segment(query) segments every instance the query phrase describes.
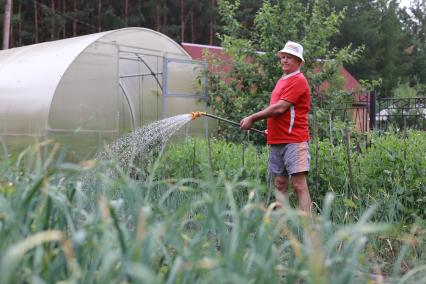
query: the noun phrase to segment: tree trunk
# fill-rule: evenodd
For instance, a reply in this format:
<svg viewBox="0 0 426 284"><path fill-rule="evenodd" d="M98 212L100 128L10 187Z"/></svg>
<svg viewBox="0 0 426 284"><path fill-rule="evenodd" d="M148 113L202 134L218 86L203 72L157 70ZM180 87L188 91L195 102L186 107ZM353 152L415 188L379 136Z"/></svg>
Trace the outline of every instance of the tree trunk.
<svg viewBox="0 0 426 284"><path fill-rule="evenodd" d="M180 0L180 22L181 38L181 42L184 42L185 26L184 6L184 0Z"/></svg>
<svg viewBox="0 0 426 284"><path fill-rule="evenodd" d="M72 25L73 37L76 37L77 35L77 22L76 18L77 8L77 0L74 0L73 5L74 16L73 18Z"/></svg>
<svg viewBox="0 0 426 284"><path fill-rule="evenodd" d="M159 31L160 31L161 26L160 19L161 21L160 16L160 3L157 2L156 5L156 30Z"/></svg>
<svg viewBox="0 0 426 284"><path fill-rule="evenodd" d="M23 22L21 11L22 13L22 3L19 3L18 10L19 15L18 32L18 42L19 46L22 46L22 20Z"/></svg>
<svg viewBox="0 0 426 284"><path fill-rule="evenodd" d="M3 28L3 42L2 47L3 49L7 49L9 48L10 32L10 24L12 8L12 0L6 0L5 3L4 9Z"/></svg>
<svg viewBox="0 0 426 284"><path fill-rule="evenodd" d="M167 27L168 23L168 18L167 3L163 3L163 18L162 25Z"/></svg>
<svg viewBox="0 0 426 284"><path fill-rule="evenodd" d="M35 34L34 32L35 39L35 43L37 43L39 42L38 27L38 8L37 1L34 1L34 24Z"/></svg>
<svg viewBox="0 0 426 284"><path fill-rule="evenodd" d="M101 32L102 28L101 27L101 15L102 1L100 0L98 2L98 32Z"/></svg>
<svg viewBox="0 0 426 284"><path fill-rule="evenodd" d="M128 0L125 0L124 3L124 17L126 28L128 25L128 4L129 6Z"/></svg>
<svg viewBox="0 0 426 284"><path fill-rule="evenodd" d="M214 26L214 15L212 14L210 18L210 27L209 40L209 44L212 45L213 45L214 33L213 24ZM213 9L215 5L215 0L211 0L211 7L210 9L214 10Z"/></svg>
<svg viewBox="0 0 426 284"><path fill-rule="evenodd" d="M7 48L13 48L14 46L14 27L12 19L12 17L14 13L13 0L10 0L11 4L10 21L10 28L9 43L9 47Z"/></svg>
<svg viewBox="0 0 426 284"><path fill-rule="evenodd" d="M51 0L51 13L52 11L51 20L51 37L50 35L51 40L54 40L55 38L55 0Z"/></svg>
<svg viewBox="0 0 426 284"><path fill-rule="evenodd" d="M62 38L66 38L66 21L64 21L63 26L62 34ZM66 0L62 0L62 13L65 14L66 12Z"/></svg>
<svg viewBox="0 0 426 284"><path fill-rule="evenodd" d="M191 41L193 44L196 40L195 30L194 13L193 8L193 4L191 5L190 14L191 30Z"/></svg>

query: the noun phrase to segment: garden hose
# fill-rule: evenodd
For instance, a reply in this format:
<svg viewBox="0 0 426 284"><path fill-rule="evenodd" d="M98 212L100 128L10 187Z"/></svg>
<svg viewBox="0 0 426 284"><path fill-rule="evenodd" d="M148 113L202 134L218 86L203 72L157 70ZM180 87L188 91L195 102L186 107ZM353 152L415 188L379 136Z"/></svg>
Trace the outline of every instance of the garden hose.
<svg viewBox="0 0 426 284"><path fill-rule="evenodd" d="M223 118L204 112L191 112L192 120L193 120L199 117L204 116L223 121L235 126L240 127L240 124L236 122ZM254 128L251 128L248 130L252 131L257 132L263 135L265 135L265 132Z"/></svg>

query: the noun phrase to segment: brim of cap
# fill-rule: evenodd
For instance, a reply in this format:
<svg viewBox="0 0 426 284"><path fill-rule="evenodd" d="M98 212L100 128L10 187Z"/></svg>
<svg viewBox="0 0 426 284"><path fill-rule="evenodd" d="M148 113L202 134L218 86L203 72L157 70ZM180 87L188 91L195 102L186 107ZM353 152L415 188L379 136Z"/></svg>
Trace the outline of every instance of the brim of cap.
<svg viewBox="0 0 426 284"><path fill-rule="evenodd" d="M305 62L304 58L300 56L300 55L293 51L289 49L285 49L285 48L277 52L277 55L283 53L285 53L293 55L299 58L304 62Z"/></svg>

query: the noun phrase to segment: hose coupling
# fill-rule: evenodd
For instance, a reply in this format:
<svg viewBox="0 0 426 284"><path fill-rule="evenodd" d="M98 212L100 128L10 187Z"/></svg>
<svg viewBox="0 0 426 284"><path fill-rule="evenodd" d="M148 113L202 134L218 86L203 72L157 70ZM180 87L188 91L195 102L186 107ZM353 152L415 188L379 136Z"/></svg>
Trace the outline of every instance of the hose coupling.
<svg viewBox="0 0 426 284"><path fill-rule="evenodd" d="M206 114L206 112L191 112L191 114L192 120L193 120L201 116Z"/></svg>

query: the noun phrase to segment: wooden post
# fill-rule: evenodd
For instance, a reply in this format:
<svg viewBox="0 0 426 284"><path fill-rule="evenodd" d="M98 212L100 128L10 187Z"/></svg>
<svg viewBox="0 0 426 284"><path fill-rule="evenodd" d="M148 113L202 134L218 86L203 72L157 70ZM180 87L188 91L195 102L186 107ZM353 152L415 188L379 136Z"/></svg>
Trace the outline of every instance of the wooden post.
<svg viewBox="0 0 426 284"><path fill-rule="evenodd" d="M319 140L317 120L315 107L313 110L314 127L314 131L315 151L315 186L317 193L319 189L319 166Z"/></svg>
<svg viewBox="0 0 426 284"><path fill-rule="evenodd" d="M207 139L208 145L208 157L210 169L213 170L212 154L210 133L209 135L208 133L207 137L208 141Z"/></svg>
<svg viewBox="0 0 426 284"><path fill-rule="evenodd" d="M246 145L245 141L243 141L242 146L241 161L241 167L244 168L245 166L245 157Z"/></svg>
<svg viewBox="0 0 426 284"><path fill-rule="evenodd" d="M12 6L12 0L6 0L5 3L4 10L3 29L3 40L2 49L7 49L9 48L10 30L10 25Z"/></svg>
<svg viewBox="0 0 426 284"><path fill-rule="evenodd" d="M193 161L192 166L192 178L195 178L195 173L196 161L195 163L196 157L196 141L194 138L193 143L194 141L193 146L193 157L192 161L193 159L192 163Z"/></svg>
<svg viewBox="0 0 426 284"><path fill-rule="evenodd" d="M346 126L345 131L345 136L346 154L347 162L348 166L349 182L349 187L352 195L353 191L353 183L352 168L350 150L350 132L348 128Z"/></svg>
<svg viewBox="0 0 426 284"><path fill-rule="evenodd" d="M329 114L329 139L332 146L334 146L333 139L333 131L332 116L333 115Z"/></svg>

